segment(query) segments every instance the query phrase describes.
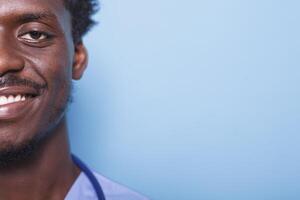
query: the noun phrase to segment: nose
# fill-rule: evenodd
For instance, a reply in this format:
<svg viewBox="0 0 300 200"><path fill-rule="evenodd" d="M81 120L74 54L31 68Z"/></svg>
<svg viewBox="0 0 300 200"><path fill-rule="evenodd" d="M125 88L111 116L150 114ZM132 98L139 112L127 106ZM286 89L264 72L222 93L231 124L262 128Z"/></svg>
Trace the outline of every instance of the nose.
<svg viewBox="0 0 300 200"><path fill-rule="evenodd" d="M0 76L2 76L10 72L16 72L21 71L24 67L24 60L20 54L20 52L16 46L9 42L1 39L0 42Z"/></svg>

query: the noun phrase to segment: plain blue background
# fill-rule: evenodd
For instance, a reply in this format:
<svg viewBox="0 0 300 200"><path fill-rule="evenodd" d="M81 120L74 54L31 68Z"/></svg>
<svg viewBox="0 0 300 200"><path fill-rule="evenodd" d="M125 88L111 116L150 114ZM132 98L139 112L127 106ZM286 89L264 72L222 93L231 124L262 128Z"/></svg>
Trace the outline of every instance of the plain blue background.
<svg viewBox="0 0 300 200"><path fill-rule="evenodd" d="M183 1L165 0L102 0L102 11L94 17L101 23L84 39L90 54L90 63L82 81L75 82L74 101L69 112L70 137L73 151L97 171L117 181L137 190L155 200L300 200L300 194L300 88L300 60L300 0L187 0Z"/></svg>

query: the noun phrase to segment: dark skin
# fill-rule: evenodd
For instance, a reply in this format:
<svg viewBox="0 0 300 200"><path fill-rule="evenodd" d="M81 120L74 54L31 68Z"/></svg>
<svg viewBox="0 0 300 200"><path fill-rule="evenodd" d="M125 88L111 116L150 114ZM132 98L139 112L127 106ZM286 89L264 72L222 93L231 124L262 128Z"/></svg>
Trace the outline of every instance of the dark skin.
<svg viewBox="0 0 300 200"><path fill-rule="evenodd" d="M39 147L31 157L12 166L5 168L0 168L0 199L11 200L39 200L44 199L55 200L64 199L67 193L80 172L71 159L68 140L68 134L64 108L67 106L71 81L80 79L86 67L87 61L87 51L81 42L74 44L71 32L71 19L69 11L65 8L62 0L0 0L0 78L12 74L21 78L28 79L46 87L41 91L32 91L37 96L19 105L0 106L0 151L12 146L17 147L37 136L43 139ZM6 93L12 92L19 93L31 91L31 88L23 86L17 87L9 86L4 89Z"/></svg>

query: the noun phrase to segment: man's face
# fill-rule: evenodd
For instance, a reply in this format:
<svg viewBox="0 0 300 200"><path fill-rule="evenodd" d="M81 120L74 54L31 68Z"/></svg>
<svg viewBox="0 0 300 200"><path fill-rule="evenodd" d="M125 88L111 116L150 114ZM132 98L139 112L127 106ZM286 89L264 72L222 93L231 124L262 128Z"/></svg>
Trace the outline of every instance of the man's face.
<svg viewBox="0 0 300 200"><path fill-rule="evenodd" d="M71 32L71 18L69 13L66 9L62 0L0 0L0 152L6 148L16 147L22 145L38 135L42 135L52 130L64 116L64 111L67 104L70 91L70 86L72 78L79 78L83 70L85 63L80 63L79 66L74 64L78 61L78 56L73 43Z"/></svg>

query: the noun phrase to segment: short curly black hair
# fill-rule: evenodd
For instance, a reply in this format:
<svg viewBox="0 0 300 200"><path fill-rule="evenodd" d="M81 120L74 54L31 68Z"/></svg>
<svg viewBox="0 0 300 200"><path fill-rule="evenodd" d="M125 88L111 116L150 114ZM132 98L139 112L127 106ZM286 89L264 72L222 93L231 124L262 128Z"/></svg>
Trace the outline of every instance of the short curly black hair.
<svg viewBox="0 0 300 200"><path fill-rule="evenodd" d="M97 0L64 0L65 5L67 9L70 12L72 20L72 34L74 43L77 43L81 41L83 36L85 35L96 22L92 19L92 15L96 13L99 9L99 5Z"/></svg>

